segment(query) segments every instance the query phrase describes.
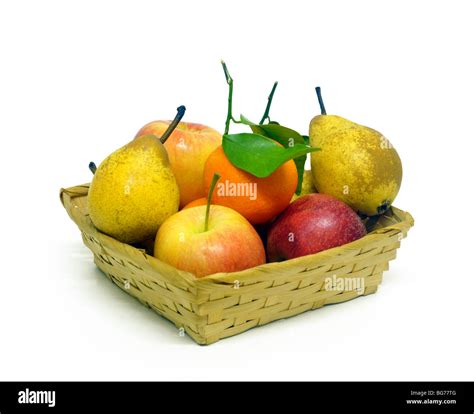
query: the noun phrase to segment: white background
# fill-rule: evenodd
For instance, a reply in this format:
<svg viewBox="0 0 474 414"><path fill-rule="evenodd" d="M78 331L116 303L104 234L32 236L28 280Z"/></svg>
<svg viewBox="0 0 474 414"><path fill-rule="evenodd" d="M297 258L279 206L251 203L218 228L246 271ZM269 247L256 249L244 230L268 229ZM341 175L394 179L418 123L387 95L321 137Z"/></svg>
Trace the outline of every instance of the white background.
<svg viewBox="0 0 474 414"><path fill-rule="evenodd" d="M474 380L473 304L474 274L472 262L473 204L473 29L470 1L390 1L245 1L233 2L201 1L20 1L0 3L0 123L2 191L0 238L0 380L159 380L163 379L382 380ZM313 87L321 84L328 111L382 131L395 144L404 164L404 183L395 205L412 213L416 222L376 295L329 307L256 329L207 347L196 346L191 339L180 337L174 326L120 291L94 267L91 254L82 244L79 232L59 203L59 188L89 182L88 161L98 161L133 138L138 129L149 120L171 118L180 103L188 107L185 120L208 124L222 131L225 118L227 90L219 59L224 57L235 80L235 112L259 120L272 82L279 79L271 117L304 133L318 109Z"/></svg>

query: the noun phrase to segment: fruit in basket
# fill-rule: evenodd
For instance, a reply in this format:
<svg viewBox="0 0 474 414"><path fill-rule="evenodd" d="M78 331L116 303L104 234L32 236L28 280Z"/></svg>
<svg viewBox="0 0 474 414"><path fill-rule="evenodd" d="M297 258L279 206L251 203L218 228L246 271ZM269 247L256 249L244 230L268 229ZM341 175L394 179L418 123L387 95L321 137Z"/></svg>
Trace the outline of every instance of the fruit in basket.
<svg viewBox="0 0 474 414"><path fill-rule="evenodd" d="M135 139L110 155L100 164L95 173L88 193L88 208L90 217L95 226L101 231L125 243L135 243L154 237L158 228L166 219L177 211L179 206L179 189L169 163L168 156L163 144L177 125L184 114L186 108L182 107L178 108L178 113L174 121L160 139L153 135L145 135Z"/></svg>
<svg viewBox="0 0 474 414"><path fill-rule="evenodd" d="M172 170L175 175L178 185L180 193L180 208L194 200L206 196L202 180L204 164L210 153L222 143L222 135L214 129L201 124L181 122L173 132L164 145L167 151ZM153 121L141 128L135 137L152 134L160 137L168 127L171 121Z"/></svg>
<svg viewBox="0 0 474 414"><path fill-rule="evenodd" d="M292 203L276 220L272 225L268 233L267 242L267 252L269 261L281 261L315 253L345 244L363 237L367 233L364 225L358 215L346 204L334 197L324 194L310 194L300 198Z"/></svg>
<svg viewBox="0 0 474 414"><path fill-rule="evenodd" d="M345 202L358 212L370 216L384 213L392 204L400 188L402 177L402 165L397 151L381 133L375 130L352 122L334 115L327 115L322 101L321 92L317 87L318 97L322 113L311 120L309 131L311 145L320 147L322 151L311 153L311 165L315 187L319 192L332 195Z"/></svg>
<svg viewBox="0 0 474 414"><path fill-rule="evenodd" d="M230 75L226 63L221 61L228 86L227 115L222 144L209 155L204 167L204 186L207 191L210 187L213 175L218 172L222 177L212 198L214 204L221 205L232 208L241 214L254 225L267 223L287 207L297 189L304 167L304 163L307 153L318 150L306 144L304 137L297 132L269 119L269 113L270 107L277 84L275 81L270 93L263 117L258 125L241 114L240 121L236 121L232 114L233 79ZM252 132L232 134L228 133L231 122L247 125Z"/></svg>
<svg viewBox="0 0 474 414"><path fill-rule="evenodd" d="M261 224L269 221L285 209L289 204L298 184L298 173L293 160L288 161L279 167L267 177L259 178L235 166L230 162L221 146L211 153L204 167L204 187L209 190L214 172L222 177L212 198L213 203L231 208L237 211L253 224Z"/></svg>
<svg viewBox="0 0 474 414"><path fill-rule="evenodd" d="M160 227L155 239L154 256L163 261L179 269L190 272L199 277L221 272L233 272L257 266L265 262L265 250L261 239L253 227L242 215L227 207L216 205L210 205L210 196L206 206L199 206L182 210L167 219ZM209 194L211 194L219 176L215 174Z"/></svg>

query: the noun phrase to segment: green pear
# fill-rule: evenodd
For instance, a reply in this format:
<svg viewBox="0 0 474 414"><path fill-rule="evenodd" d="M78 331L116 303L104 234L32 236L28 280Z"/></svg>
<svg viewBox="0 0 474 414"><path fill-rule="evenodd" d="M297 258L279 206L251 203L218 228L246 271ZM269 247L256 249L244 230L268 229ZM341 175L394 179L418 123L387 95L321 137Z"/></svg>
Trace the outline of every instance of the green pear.
<svg viewBox="0 0 474 414"><path fill-rule="evenodd" d="M402 165L397 151L381 133L375 130L335 115L327 115L322 98L319 86L316 90L322 113L311 120L309 131L310 145L320 147L321 151L311 153L311 166L314 184L318 192L335 196L349 205L359 213L370 216L384 213L390 207L398 193L402 179Z"/></svg>
<svg viewBox="0 0 474 414"><path fill-rule="evenodd" d="M154 238L160 225L169 217L178 211L180 198L177 183L171 169L167 153L163 144L176 127L184 114L185 108L181 106L175 119L160 139L154 135L145 135L133 140L107 157L96 169L88 194L88 211L93 224L101 231L125 243L136 243L147 239Z"/></svg>

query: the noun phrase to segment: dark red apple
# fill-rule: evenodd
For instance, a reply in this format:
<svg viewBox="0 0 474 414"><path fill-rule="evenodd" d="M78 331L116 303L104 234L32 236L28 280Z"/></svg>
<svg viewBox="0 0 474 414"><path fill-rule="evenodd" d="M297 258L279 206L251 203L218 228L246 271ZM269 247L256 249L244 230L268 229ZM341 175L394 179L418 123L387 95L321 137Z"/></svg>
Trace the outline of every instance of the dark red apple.
<svg viewBox="0 0 474 414"><path fill-rule="evenodd" d="M268 261L280 261L316 253L325 250L345 244L360 238L367 234L365 226L357 214L347 205L341 201L331 196L323 194L308 194L291 203L275 221L268 233L267 244Z"/></svg>

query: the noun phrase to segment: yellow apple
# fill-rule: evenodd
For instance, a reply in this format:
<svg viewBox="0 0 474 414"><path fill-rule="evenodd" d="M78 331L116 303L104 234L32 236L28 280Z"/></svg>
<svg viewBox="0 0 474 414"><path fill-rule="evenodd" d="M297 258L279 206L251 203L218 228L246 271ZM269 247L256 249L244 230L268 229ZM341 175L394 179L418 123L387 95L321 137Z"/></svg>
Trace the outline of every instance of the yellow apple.
<svg viewBox="0 0 474 414"><path fill-rule="evenodd" d="M264 264L266 259L263 243L255 229L242 215L227 207L216 205L210 205L208 225L206 230L206 206L201 205L193 208L184 209L170 217L159 228L155 241L154 252L155 257L179 269L190 272L199 277L221 272L234 272Z"/></svg>

